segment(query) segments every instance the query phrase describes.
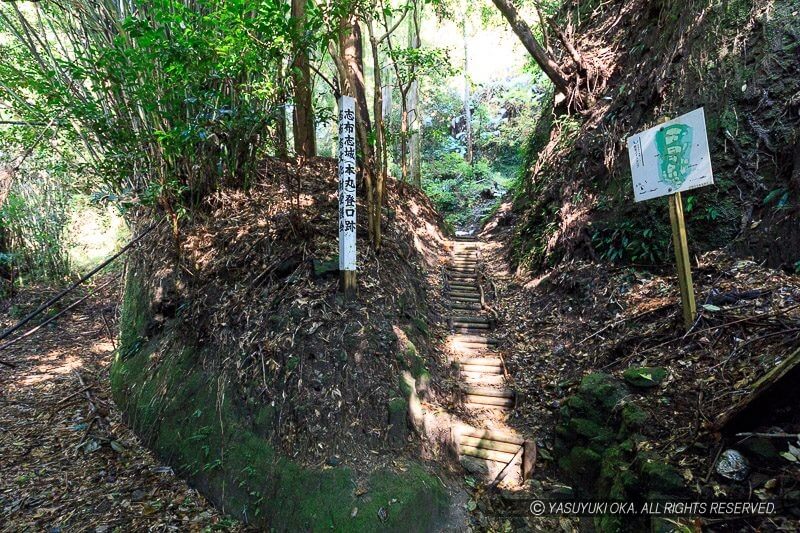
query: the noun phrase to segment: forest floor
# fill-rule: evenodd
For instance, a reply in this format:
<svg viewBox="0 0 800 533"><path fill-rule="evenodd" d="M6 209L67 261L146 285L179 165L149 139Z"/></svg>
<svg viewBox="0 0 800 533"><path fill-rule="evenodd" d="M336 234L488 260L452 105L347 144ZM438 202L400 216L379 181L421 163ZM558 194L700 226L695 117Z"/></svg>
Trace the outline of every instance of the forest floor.
<svg viewBox="0 0 800 533"><path fill-rule="evenodd" d="M658 453L682 475L687 492L700 500L756 500L776 502L776 515L735 520L713 519L703 523L724 531L797 530L800 513L800 421L795 408L798 395L779 387L754 414L753 409L736 419L736 427L719 425L760 378L800 348L800 277L718 250L692 259L699 316L688 333L683 325L676 278L673 269L602 264L577 261L567 262L537 276L512 272L508 265L508 229L491 225L483 254L497 280L491 285L500 324L496 333L522 401L509 424L522 433L536 436L540 452L533 486L545 491L571 484L558 468L553 439L561 407L576 390L584 375L601 371L623 380L623 372L632 366L665 368L665 378L656 386L634 392L634 400L650 414L640 446ZM722 451L731 449L740 452L749 464L744 481L723 477L716 468ZM741 433L758 433L751 438Z"/></svg>
<svg viewBox="0 0 800 533"><path fill-rule="evenodd" d="M3 360L15 364L16 368L0 367L0 532L33 531L88 531L101 532L124 531L245 531L240 524L223 515L149 451L123 422L121 413L111 399L108 372L115 351L116 311L119 287L115 281L67 314L1 353ZM34 287L20 290L0 315L0 325L4 330L55 292L52 288Z"/></svg>

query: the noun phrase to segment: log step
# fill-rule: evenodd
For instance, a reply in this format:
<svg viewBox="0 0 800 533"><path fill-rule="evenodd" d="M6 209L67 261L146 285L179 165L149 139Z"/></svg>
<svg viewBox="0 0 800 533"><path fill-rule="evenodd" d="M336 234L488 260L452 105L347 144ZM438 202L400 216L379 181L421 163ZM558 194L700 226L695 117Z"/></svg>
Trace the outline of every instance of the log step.
<svg viewBox="0 0 800 533"><path fill-rule="evenodd" d="M480 344L484 345L488 344L492 344L494 345L499 344L497 339L478 335L454 335L450 337L451 341L460 343L465 344Z"/></svg>
<svg viewBox="0 0 800 533"><path fill-rule="evenodd" d="M459 327L453 327L451 331L457 334L476 334L485 333L490 330L486 328L482 329L470 327L457 326Z"/></svg>
<svg viewBox="0 0 800 533"><path fill-rule="evenodd" d="M462 322L479 323L483 323L488 324L489 322L488 318L484 317L462 317L454 316L452 318L454 322Z"/></svg>
<svg viewBox="0 0 800 533"><path fill-rule="evenodd" d="M505 442L491 440L472 437L462 435L459 443L463 446L468 446L480 449L491 450L508 453L516 454L520 447L520 444L513 444Z"/></svg>
<svg viewBox="0 0 800 533"><path fill-rule="evenodd" d="M480 292L476 291L474 287L469 288L465 287L452 287L451 285L450 291L453 292L465 292L470 294L474 294L480 297Z"/></svg>
<svg viewBox="0 0 800 533"><path fill-rule="evenodd" d="M501 366L485 365L476 365L464 364L462 363L458 365L462 372L469 372L475 374L489 374L502 375L503 371Z"/></svg>
<svg viewBox="0 0 800 533"><path fill-rule="evenodd" d="M472 297L480 297L480 291L476 290L478 289L474 287L467 288L465 287L459 288L451 288L451 293L462 293L461 295Z"/></svg>
<svg viewBox="0 0 800 533"><path fill-rule="evenodd" d="M468 320L471 318L486 318L481 316L473 317L462 317L457 318L453 317L452 320L454 327L461 327L479 329L488 329L489 325L488 321L478 321Z"/></svg>
<svg viewBox="0 0 800 533"><path fill-rule="evenodd" d="M469 409L491 410L508 411L513 410L513 406L504 406L492 405L470 402L466 402L462 405Z"/></svg>
<svg viewBox="0 0 800 533"><path fill-rule="evenodd" d="M465 394L495 397L500 398L515 398L515 392L509 389L488 387L468 386L465 385L460 388Z"/></svg>
<svg viewBox="0 0 800 533"><path fill-rule="evenodd" d="M474 304L470 305L466 304L455 304L450 307L454 310L461 312L469 312L471 311L476 312L480 312L483 310L479 304Z"/></svg>
<svg viewBox="0 0 800 533"><path fill-rule="evenodd" d="M504 375L499 374L467 373L461 371L461 379L466 383L477 386L498 385L503 385L506 383Z"/></svg>
<svg viewBox="0 0 800 533"><path fill-rule="evenodd" d="M485 355L490 354L489 347L485 346L477 345L459 345L451 349L464 355L477 356L481 356Z"/></svg>
<svg viewBox="0 0 800 533"><path fill-rule="evenodd" d="M483 330L489 330L490 328L488 324L480 324L461 322L453 322L453 328L460 330L469 330L466 332L477 332Z"/></svg>
<svg viewBox="0 0 800 533"><path fill-rule="evenodd" d="M480 303L480 293L477 291L457 291L451 290L449 295L453 298L458 298L477 299Z"/></svg>
<svg viewBox="0 0 800 533"><path fill-rule="evenodd" d="M510 408L514 407L515 402L513 398L502 398L477 395L465 395L464 399L466 403L470 403L500 407L505 407Z"/></svg>
<svg viewBox="0 0 800 533"><path fill-rule="evenodd" d="M461 446L460 449L461 454L488 460L506 463L510 462L514 457L515 454L511 453L492 450L487 450L469 446Z"/></svg>
<svg viewBox="0 0 800 533"><path fill-rule="evenodd" d="M461 364L472 365L495 366L502 366L502 361L499 357L485 356L483 357L472 357L460 361Z"/></svg>
<svg viewBox="0 0 800 533"><path fill-rule="evenodd" d="M461 431L461 435L464 436L503 442L519 445L523 445L525 440L521 437L510 433L494 430L478 428L467 428Z"/></svg>

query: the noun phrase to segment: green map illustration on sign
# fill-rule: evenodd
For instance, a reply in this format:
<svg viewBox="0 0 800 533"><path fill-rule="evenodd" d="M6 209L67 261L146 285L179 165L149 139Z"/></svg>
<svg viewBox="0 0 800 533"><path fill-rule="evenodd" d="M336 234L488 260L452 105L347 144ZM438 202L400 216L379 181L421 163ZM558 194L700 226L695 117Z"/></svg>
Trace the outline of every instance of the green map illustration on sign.
<svg viewBox="0 0 800 533"><path fill-rule="evenodd" d="M691 172L690 159L692 144L693 131L690 126L683 124L674 124L659 130L656 134L656 145L659 156L659 180L666 184L675 188L680 188Z"/></svg>

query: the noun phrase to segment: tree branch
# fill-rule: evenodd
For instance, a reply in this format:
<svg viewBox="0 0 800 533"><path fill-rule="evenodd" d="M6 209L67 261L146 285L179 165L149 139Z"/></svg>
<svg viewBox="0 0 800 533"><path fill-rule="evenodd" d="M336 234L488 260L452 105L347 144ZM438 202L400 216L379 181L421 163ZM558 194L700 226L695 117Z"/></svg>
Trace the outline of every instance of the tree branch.
<svg viewBox="0 0 800 533"><path fill-rule="evenodd" d="M394 24L390 28L386 28L388 30L381 37L376 40L377 44L383 42L392 33L396 30L405 18L411 7L411 2L407 2L402 10L402 14ZM383 7L383 2L381 2L381 6ZM385 21L385 16L383 20ZM386 27L385 22L384 25Z"/></svg>
<svg viewBox="0 0 800 533"><path fill-rule="evenodd" d="M500 11L510 24L512 29L525 47L542 70L554 84L558 90L565 94L569 94L570 90L570 85L560 67L541 46L535 38L526 22L522 19L510 0L492 0L495 5Z"/></svg>

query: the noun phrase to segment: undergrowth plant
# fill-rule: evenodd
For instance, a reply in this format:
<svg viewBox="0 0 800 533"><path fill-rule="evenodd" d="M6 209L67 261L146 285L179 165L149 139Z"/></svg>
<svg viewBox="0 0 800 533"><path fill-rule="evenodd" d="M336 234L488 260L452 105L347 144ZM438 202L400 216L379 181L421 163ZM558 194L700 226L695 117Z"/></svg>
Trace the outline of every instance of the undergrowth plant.
<svg viewBox="0 0 800 533"><path fill-rule="evenodd" d="M133 202L159 205L171 218L175 232L179 218L203 196L223 182L247 187L256 171L257 154L268 146L276 109L285 90L277 83L287 47L294 37L288 16L288 4L282 2L233 0L138 0L130 3L111 0L80 0L66 4L46 2L23 6L14 1L0 5L0 27L5 37L0 46L0 100L13 106L22 121L33 123L56 120L67 128L81 146L96 187Z"/></svg>

